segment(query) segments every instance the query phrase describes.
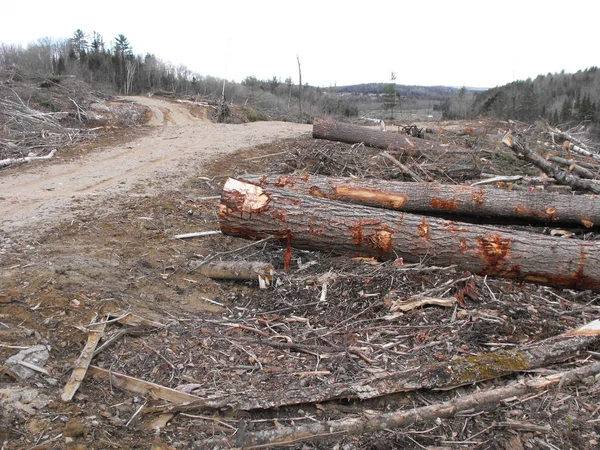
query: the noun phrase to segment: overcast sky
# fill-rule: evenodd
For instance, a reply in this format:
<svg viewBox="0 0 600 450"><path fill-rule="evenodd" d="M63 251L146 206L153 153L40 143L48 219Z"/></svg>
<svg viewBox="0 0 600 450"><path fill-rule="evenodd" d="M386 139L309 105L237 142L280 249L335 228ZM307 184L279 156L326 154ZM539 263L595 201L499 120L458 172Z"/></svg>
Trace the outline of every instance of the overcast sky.
<svg viewBox="0 0 600 450"><path fill-rule="evenodd" d="M303 83L321 86L345 85L369 82L388 82L392 71L396 73L398 84L492 87L550 72L573 72L600 64L598 21L600 5L596 0L541 1L399 0L344 1L310 0L284 1L239 0L219 1L169 1L143 2L102 0L4 1L1 8L0 42L25 45L42 37L69 38L78 27L90 35L98 31L109 45L119 33L127 36L135 54L151 53L163 61L185 66L194 72L240 81L249 75L262 79L291 76L296 84L298 80L297 54L301 61Z"/></svg>

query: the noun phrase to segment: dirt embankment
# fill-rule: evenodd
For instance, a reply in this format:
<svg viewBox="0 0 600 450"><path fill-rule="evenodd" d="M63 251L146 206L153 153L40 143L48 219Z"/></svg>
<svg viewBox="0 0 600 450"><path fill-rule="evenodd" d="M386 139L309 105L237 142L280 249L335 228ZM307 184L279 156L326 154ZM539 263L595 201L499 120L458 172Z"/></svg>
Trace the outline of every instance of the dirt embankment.
<svg viewBox="0 0 600 450"><path fill-rule="evenodd" d="M100 206L105 204L108 197L115 194L144 194L176 187L177 181L186 179L193 174L201 172L204 164L226 154L281 138L293 138L310 132L310 125L278 122L259 122L237 125L212 123L200 114L193 114L187 105L148 97L128 97L127 99L147 107L151 112L147 135L126 144L104 147L100 146L72 157L64 157L59 152L51 162L46 161L10 169L0 173L0 227L6 233L29 226L38 227L60 219L66 220L79 209L82 202Z"/></svg>

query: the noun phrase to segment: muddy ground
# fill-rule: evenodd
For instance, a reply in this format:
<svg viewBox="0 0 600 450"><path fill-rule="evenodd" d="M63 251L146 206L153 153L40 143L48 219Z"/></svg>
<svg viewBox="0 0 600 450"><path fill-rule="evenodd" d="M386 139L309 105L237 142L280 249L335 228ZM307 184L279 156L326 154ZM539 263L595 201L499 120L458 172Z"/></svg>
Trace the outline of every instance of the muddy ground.
<svg viewBox="0 0 600 450"><path fill-rule="evenodd" d="M361 176L377 174L398 175L377 150L311 139L308 126L280 123L264 123L260 137L252 126L195 122L170 128L164 119L155 127L131 130L124 143L70 149L59 159L0 171L4 213L0 260L0 362L37 343L47 346L49 354L44 370L23 381L5 373L0 380L0 441L4 449L39 448L204 448L211 437L231 437L231 445L244 442L244 436L251 432L431 405L521 379L573 368L600 359L599 346L574 355L566 363L445 391L419 390L362 401L338 400L252 411L234 408L199 408L164 416L143 409L167 404L148 393L136 393L115 386L107 377L87 375L71 402L61 402L62 391L87 340L90 321L108 315L137 315L158 324L130 328L116 321L106 324L104 343L112 336L118 337L93 359L93 365L206 398L246 392L280 392L347 382L539 341L596 319L600 310L599 296L592 292L560 289L476 276L453 268L363 260L295 249L290 271L283 271L284 247L272 240L249 246L249 242L217 234L183 241L172 237L179 233L218 230L217 207L221 188L227 177L242 173L302 172ZM297 442L294 448L594 449L600 440L600 385L597 379L508 399L498 407L462 411L452 417L352 436L320 436L313 442ZM510 153L499 153L503 122L447 123L439 133L482 151L479 160L486 172L531 171L530 167L517 168ZM214 281L199 274L193 267L208 258L271 262L277 268L273 286L262 291L254 281ZM460 298L462 305L424 307L390 317L390 301L426 292L432 296ZM84 175L78 161L113 160L96 178ZM55 180L72 172L82 185L62 195ZM159 140L162 154L142 156L145 148ZM205 127L215 127L211 145L203 145ZM99 187L94 196L80 194L91 186ZM193 137L183 146L177 138L183 134ZM50 192L46 197L32 196L31 191ZM596 239L594 231L575 238Z"/></svg>

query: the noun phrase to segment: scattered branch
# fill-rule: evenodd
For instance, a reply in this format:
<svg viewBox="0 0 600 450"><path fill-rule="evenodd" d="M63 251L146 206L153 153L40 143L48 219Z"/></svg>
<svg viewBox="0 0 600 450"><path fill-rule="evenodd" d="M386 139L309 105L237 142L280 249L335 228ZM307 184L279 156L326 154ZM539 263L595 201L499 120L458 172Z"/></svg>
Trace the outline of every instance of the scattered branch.
<svg viewBox="0 0 600 450"><path fill-rule="evenodd" d="M579 190L589 191L595 194L600 194L600 185L589 180L583 180L578 177L571 174L554 165L533 151L529 150L523 142L509 131L503 137L502 142L519 156L524 158L529 162L533 164L548 175L556 179L559 183L570 186L574 189Z"/></svg>
<svg viewBox="0 0 600 450"><path fill-rule="evenodd" d="M570 383L598 375L600 371L600 361L580 368L540 378L522 380L501 388L482 391L445 402L412 409L382 413L365 412L362 416L314 423L302 426L284 427L249 433L243 433L241 437L209 439L203 442L203 448L212 448L216 446L239 446L249 449L254 449L284 446L302 442L315 441L346 435L358 435L386 429L403 427L436 419L454 417L458 412L488 410L509 398L518 397L548 389L564 380Z"/></svg>
<svg viewBox="0 0 600 450"><path fill-rule="evenodd" d="M19 158L9 158L0 160L0 168L8 167L9 166L15 164L27 163L36 160L47 160L52 159L56 152L56 149L53 149L50 153L44 156L36 156L30 153L30 156Z"/></svg>
<svg viewBox="0 0 600 450"><path fill-rule="evenodd" d="M89 332L88 340L81 354L74 364L71 376L63 391L61 398L63 402L67 402L71 400L84 379L98 343L103 336L106 325L106 321L102 323L88 326Z"/></svg>

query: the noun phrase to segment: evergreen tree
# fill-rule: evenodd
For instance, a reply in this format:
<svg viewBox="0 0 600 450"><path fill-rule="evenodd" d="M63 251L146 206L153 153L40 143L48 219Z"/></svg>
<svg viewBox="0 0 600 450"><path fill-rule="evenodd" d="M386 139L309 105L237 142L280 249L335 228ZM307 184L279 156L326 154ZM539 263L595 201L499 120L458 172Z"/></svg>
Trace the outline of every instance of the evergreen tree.
<svg viewBox="0 0 600 450"><path fill-rule="evenodd" d="M519 99L519 105L517 115L521 120L526 121L532 121L536 120L538 113L537 100L537 96L535 92L533 82L529 78L522 89L523 92Z"/></svg>
<svg viewBox="0 0 600 450"><path fill-rule="evenodd" d="M85 61L87 51L89 46L88 43L87 36L81 29L77 29L74 33L72 38L69 40L69 44L70 48L69 55L70 59L76 59L80 61Z"/></svg>
<svg viewBox="0 0 600 450"><path fill-rule="evenodd" d="M562 105L560 114L560 118L562 122L567 122L571 120L572 115L572 111L571 104L568 99L569 98L565 98Z"/></svg>
<svg viewBox="0 0 600 450"><path fill-rule="evenodd" d="M394 121L394 114L398 101L398 95L396 81L396 74L392 71L390 78L391 83L384 85L384 109L390 113L389 118Z"/></svg>

